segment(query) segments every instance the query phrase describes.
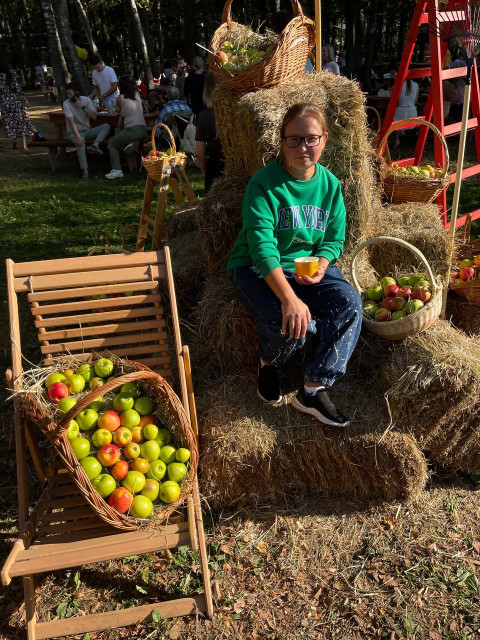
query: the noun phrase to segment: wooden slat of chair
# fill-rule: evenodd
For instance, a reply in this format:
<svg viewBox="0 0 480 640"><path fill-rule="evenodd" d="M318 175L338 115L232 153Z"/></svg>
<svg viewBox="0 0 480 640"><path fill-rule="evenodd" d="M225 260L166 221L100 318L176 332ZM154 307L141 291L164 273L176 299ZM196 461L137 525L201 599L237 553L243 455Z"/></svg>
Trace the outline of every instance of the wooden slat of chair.
<svg viewBox="0 0 480 640"><path fill-rule="evenodd" d="M98 285L94 286L59 290L49 290L41 292L33 292L28 294L27 298L29 302L40 302L57 300L67 298L71 299L76 298L83 298L87 296L94 296L96 295L143 291L151 291L157 289L158 283L154 281L136 282L130 282L123 284ZM135 300L136 296L130 296L130 301ZM113 300L103 300L104 303L109 303ZM114 298L119 302L122 298Z"/></svg>
<svg viewBox="0 0 480 640"><path fill-rule="evenodd" d="M166 326L166 322L164 319L158 320L150 320L127 323L102 324L91 327L87 326L76 329L61 329L54 331L44 331L41 335L39 332L39 339L51 341L54 340L62 340L79 337L88 336L97 336L111 334L116 334L162 328Z"/></svg>
<svg viewBox="0 0 480 640"><path fill-rule="evenodd" d="M137 308L129 308L112 311L95 313L87 313L70 316L56 316L49 318L38 320L34 323L37 328L44 327L42 328L72 325L79 325L90 324L96 322L106 322L116 320L129 320L133 318L143 318L154 315L163 314L163 308L151 307L143 307ZM42 315L45 315L42 307L40 307Z"/></svg>
<svg viewBox="0 0 480 640"><path fill-rule="evenodd" d="M72 342L59 343L52 345L42 346L40 351L44 354L59 353L72 353L79 350L81 351L94 350L101 348L105 349L111 346L125 345L129 345L140 342L146 342L158 340L165 340L167 336L166 332L159 332L157 333L139 334L131 335L133 334L123 335L118 337L83 340Z"/></svg>

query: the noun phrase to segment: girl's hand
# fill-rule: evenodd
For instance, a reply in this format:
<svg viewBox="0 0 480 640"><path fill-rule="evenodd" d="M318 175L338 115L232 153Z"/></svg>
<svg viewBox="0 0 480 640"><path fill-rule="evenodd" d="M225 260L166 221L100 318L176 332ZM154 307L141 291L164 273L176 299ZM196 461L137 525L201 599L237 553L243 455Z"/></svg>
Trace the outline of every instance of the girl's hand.
<svg viewBox="0 0 480 640"><path fill-rule="evenodd" d="M286 333L288 325L289 337L297 339L300 337L305 337L307 329L307 326L311 319L311 315L308 306L302 301L298 297L294 296L295 297L290 297L282 303L282 314L283 318L282 323L282 333Z"/></svg>
<svg viewBox="0 0 480 640"><path fill-rule="evenodd" d="M317 270L316 275L312 277L306 276L302 276L294 275L295 279L298 284L305 285L317 284L322 280L324 276L326 271L324 266L320 265Z"/></svg>

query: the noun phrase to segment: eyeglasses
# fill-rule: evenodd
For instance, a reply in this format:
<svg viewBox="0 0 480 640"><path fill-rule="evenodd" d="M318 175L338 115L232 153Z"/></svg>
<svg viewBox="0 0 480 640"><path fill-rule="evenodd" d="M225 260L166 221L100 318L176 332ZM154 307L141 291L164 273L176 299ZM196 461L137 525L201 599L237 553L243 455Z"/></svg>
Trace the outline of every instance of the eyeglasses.
<svg viewBox="0 0 480 640"><path fill-rule="evenodd" d="M314 147L319 145L320 141L324 136L325 134L319 135L314 135L302 137L298 136L288 136L284 137L285 143L287 147L292 148L298 148L303 142L306 147Z"/></svg>

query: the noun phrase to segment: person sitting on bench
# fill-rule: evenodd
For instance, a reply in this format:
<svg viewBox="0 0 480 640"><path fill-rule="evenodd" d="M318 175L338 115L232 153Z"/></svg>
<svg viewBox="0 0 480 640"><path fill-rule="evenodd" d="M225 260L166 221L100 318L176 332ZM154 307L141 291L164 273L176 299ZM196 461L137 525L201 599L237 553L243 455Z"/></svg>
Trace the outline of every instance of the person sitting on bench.
<svg viewBox="0 0 480 640"><path fill-rule="evenodd" d="M99 155L104 154L99 146L100 142L109 136L110 129L110 125L104 124L97 127L91 128L90 121L97 119L97 112L90 98L85 96L81 96L76 86L71 82L67 87L67 99L63 104L63 110L65 115L68 139L76 145L79 163L82 170L82 178L88 179L88 167L85 143L90 140L94 140L94 143L89 146L89 150Z"/></svg>

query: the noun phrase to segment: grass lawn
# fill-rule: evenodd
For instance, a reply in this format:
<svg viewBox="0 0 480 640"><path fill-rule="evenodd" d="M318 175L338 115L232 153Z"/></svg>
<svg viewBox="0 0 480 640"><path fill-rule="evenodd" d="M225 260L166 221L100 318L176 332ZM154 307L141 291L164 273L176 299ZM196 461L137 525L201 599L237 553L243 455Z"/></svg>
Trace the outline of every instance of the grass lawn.
<svg viewBox="0 0 480 640"><path fill-rule="evenodd" d="M114 631L76 636L77 640L155 639L160 640L360 640L384 638L388 640L473 640L480 637L480 507L473 483L459 475L432 468L427 488L418 503L389 505L286 495L284 508L265 505L249 510L241 509L212 514L204 504L210 567L218 586L215 617L210 621L195 616L175 621L157 618L146 624ZM86 255L105 236L118 246L125 225L139 220L146 174L125 174L125 179L108 182L103 176L109 169L108 158L93 158L90 164L91 180L80 181L75 153L69 152L66 168L52 175L45 151L37 149L28 153L0 149L0 214L1 300L0 377L10 362L8 314L3 266L6 257L19 261ZM175 597L192 595L201 591L198 556L184 547L174 554L150 554L43 575L35 582L39 613L43 620L110 610ZM0 408L0 431L3 447L0 501L1 517L1 562L8 552L16 533L17 515L15 461L11 404L7 403ZM15 640L26 637L21 580L15 579L9 587L0 591L0 640ZM33 117L37 127L47 135L53 135L44 113L50 108L33 95ZM465 183L462 207L479 208L480 184L476 179ZM188 172L195 192L202 195L203 181L198 171ZM36 340L31 325L23 349L30 357ZM40 490L33 472L29 480L34 494ZM373 409L382 398L372 398ZM27 308L23 318L31 320ZM171 197L169 211L175 206Z"/></svg>

